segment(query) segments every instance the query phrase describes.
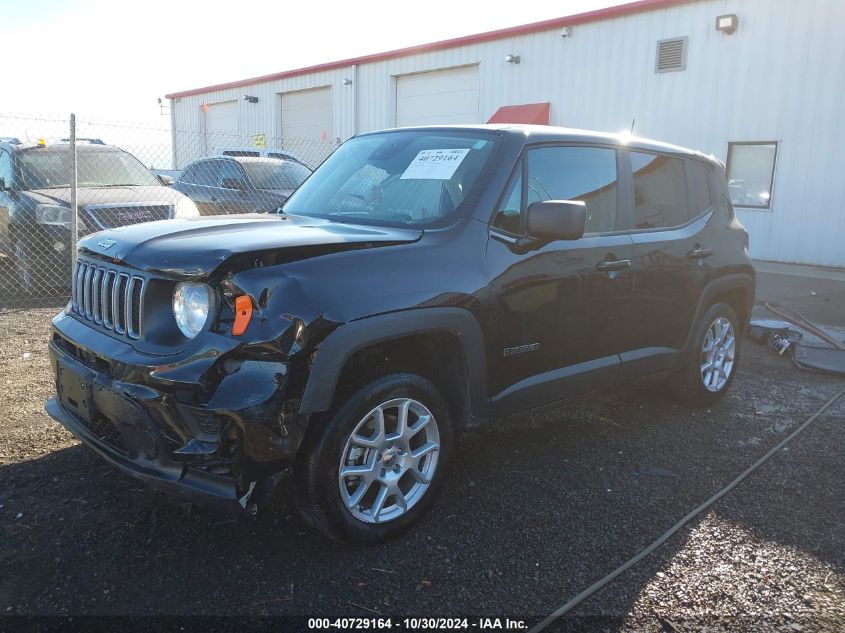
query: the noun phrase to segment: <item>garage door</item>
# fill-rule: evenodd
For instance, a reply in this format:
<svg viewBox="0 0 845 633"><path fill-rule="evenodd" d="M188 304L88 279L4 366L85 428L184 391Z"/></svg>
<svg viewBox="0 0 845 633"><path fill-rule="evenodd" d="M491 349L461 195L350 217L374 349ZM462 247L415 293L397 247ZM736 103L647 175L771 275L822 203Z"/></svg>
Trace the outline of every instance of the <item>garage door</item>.
<svg viewBox="0 0 845 633"><path fill-rule="evenodd" d="M233 101L205 105L206 149L208 153L213 153L216 149L226 147L235 147L239 146L238 101Z"/></svg>
<svg viewBox="0 0 845 633"><path fill-rule="evenodd" d="M401 76L397 77L396 96L396 126L404 126L442 124L470 124L479 122L479 90L478 65Z"/></svg>
<svg viewBox="0 0 845 633"><path fill-rule="evenodd" d="M281 94L281 116L283 148L294 153L307 163L317 165L329 155L335 146L334 142L332 97L330 86Z"/></svg>
<svg viewBox="0 0 845 633"><path fill-rule="evenodd" d="M333 139L333 119L331 87L319 88L286 93L282 93L281 98L282 135L285 140L308 139L329 142Z"/></svg>

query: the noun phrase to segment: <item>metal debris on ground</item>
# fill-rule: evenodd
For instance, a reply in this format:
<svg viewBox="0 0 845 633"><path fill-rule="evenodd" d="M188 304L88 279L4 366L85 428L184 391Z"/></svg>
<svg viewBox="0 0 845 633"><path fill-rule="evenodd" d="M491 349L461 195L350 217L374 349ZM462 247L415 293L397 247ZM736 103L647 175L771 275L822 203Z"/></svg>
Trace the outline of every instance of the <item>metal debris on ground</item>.
<svg viewBox="0 0 845 633"><path fill-rule="evenodd" d="M789 347L791 343L788 337L778 334L772 334L769 339L769 347L776 351L779 355L783 355L784 353Z"/></svg>
<svg viewBox="0 0 845 633"><path fill-rule="evenodd" d="M800 368L811 369L832 373L845 374L845 350L819 347L802 346L797 347L794 352L793 360Z"/></svg>
<svg viewBox="0 0 845 633"><path fill-rule="evenodd" d="M811 321L794 308L766 303L764 307L785 320L761 319L751 319L749 334L753 340L766 345L782 356L789 350L796 365L803 369L809 369L845 375L845 344L823 328ZM822 342L821 346L812 344L804 338L806 333Z"/></svg>

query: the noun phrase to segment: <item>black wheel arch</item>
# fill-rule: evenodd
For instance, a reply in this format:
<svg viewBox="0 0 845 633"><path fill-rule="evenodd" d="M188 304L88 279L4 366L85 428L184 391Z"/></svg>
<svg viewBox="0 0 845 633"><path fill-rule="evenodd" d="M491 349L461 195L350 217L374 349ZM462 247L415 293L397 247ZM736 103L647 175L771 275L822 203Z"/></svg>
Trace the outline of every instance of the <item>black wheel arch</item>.
<svg viewBox="0 0 845 633"><path fill-rule="evenodd" d="M486 359L484 339L479 321L471 311L454 307L433 307L412 309L369 317L347 323L337 328L320 343L313 360L299 408L300 416L329 410L332 406L346 362L356 353L370 347L412 336L448 334L456 341L463 356L467 380L467 413L470 418L466 424L472 426L485 422L489 417L489 402L486 392Z"/></svg>
<svg viewBox="0 0 845 633"><path fill-rule="evenodd" d="M696 325L707 310L716 303L725 303L731 306L738 318L741 331L745 330L748 324L754 301L756 283L754 274L747 272L726 274L711 281L704 289L699 298L694 318L691 323L684 348L687 349L694 344L692 340Z"/></svg>

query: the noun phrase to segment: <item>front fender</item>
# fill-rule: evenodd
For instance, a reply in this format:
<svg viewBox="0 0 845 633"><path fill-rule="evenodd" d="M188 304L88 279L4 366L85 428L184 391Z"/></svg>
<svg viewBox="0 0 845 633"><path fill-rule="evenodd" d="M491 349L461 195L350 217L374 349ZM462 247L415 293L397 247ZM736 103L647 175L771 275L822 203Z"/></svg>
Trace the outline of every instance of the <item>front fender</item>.
<svg viewBox="0 0 845 633"><path fill-rule="evenodd" d="M484 341L479 322L472 313L464 309L452 307L412 309L370 317L347 323L337 328L321 342L314 359L300 405L299 414L307 414L327 410L331 407L342 369L349 358L356 352L366 347L411 335L447 332L455 336L464 352L469 383L468 390L470 411L473 417L485 419L489 412L489 402L486 395L486 363Z"/></svg>

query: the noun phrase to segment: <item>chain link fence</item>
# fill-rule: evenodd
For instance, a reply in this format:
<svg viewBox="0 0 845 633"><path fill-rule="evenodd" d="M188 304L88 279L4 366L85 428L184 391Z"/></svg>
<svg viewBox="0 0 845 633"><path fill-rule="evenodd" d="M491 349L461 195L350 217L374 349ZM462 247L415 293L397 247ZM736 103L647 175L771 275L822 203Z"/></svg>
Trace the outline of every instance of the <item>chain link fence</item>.
<svg viewBox="0 0 845 633"><path fill-rule="evenodd" d="M77 240L96 232L144 222L248 213L275 213L295 189L339 144L339 139L285 139L259 134L178 130L144 124L87 120L74 117L58 118L0 113L0 309L49 302L60 305L69 298Z"/></svg>

